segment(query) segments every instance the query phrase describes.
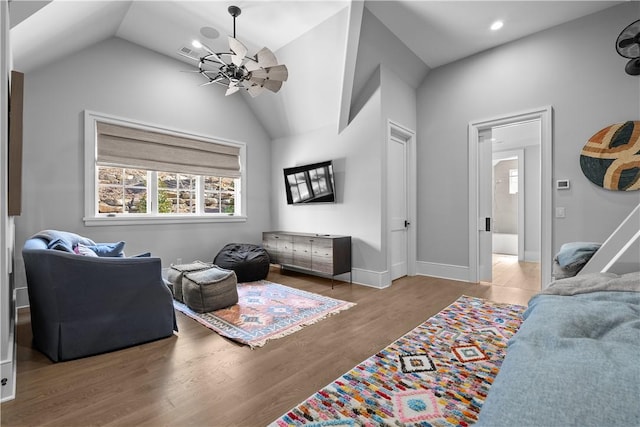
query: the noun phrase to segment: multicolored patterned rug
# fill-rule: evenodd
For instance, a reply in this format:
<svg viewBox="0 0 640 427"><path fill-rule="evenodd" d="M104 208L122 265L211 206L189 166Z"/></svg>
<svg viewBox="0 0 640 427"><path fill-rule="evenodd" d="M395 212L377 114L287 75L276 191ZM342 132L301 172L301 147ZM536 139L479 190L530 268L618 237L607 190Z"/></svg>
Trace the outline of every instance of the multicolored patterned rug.
<svg viewBox="0 0 640 427"><path fill-rule="evenodd" d="M317 426L391 425L404 426L416 425L440 427L467 426L476 422L480 410L504 357L508 339L516 332L522 322L521 315L526 307L496 303L473 297L462 296L452 304L381 351L366 360L273 422L271 426L279 427L304 425Z"/></svg>
<svg viewBox="0 0 640 427"><path fill-rule="evenodd" d="M231 307L207 313L198 313L191 310L184 304L174 300L174 307L181 312L221 335L252 347L261 347L269 340L279 338L293 333L308 325L315 323L331 315L353 307L355 303L343 301L263 280L261 281L237 284L239 302Z"/></svg>

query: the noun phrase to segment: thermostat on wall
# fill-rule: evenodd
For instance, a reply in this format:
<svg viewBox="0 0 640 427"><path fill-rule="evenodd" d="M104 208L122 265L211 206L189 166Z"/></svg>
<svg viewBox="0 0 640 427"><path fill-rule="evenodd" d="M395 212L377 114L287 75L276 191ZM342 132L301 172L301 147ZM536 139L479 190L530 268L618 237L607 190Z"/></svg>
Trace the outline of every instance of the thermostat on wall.
<svg viewBox="0 0 640 427"><path fill-rule="evenodd" d="M556 189L558 190L562 190L569 189L570 187L570 181L566 179L562 179L564 180L557 180L556 185Z"/></svg>

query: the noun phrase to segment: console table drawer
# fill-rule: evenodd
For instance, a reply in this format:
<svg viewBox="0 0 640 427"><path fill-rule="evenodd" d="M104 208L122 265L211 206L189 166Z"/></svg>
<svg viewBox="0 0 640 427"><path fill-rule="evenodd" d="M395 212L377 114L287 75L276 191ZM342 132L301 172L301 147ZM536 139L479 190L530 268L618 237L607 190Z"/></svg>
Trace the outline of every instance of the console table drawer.
<svg viewBox="0 0 640 427"><path fill-rule="evenodd" d="M282 266L293 267L314 273L333 276L351 272L351 237L321 234L278 232L264 232L263 237L263 245L270 255L272 263L278 264Z"/></svg>

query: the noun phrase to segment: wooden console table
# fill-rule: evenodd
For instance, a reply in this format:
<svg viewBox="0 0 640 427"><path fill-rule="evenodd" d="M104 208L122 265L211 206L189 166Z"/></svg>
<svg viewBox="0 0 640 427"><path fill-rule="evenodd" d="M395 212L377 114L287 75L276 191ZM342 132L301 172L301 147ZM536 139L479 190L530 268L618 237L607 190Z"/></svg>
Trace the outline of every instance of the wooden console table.
<svg viewBox="0 0 640 427"><path fill-rule="evenodd" d="M350 273L350 283L352 282L351 259L351 236L346 236L272 231L263 233L263 246L268 253L273 264L278 264L283 268L291 268L318 275L332 277L332 289L334 276L346 273Z"/></svg>

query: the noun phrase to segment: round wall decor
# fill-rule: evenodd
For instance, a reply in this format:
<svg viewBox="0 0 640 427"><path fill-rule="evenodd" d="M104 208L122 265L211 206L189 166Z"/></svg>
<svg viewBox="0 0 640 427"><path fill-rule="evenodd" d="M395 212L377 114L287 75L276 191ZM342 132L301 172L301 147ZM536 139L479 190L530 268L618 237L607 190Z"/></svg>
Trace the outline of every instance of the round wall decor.
<svg viewBox="0 0 640 427"><path fill-rule="evenodd" d="M640 121L628 121L624 123L610 125L599 131L590 138L581 151L580 160L581 169L586 177L595 184L608 190L623 191L640 190Z"/></svg>

